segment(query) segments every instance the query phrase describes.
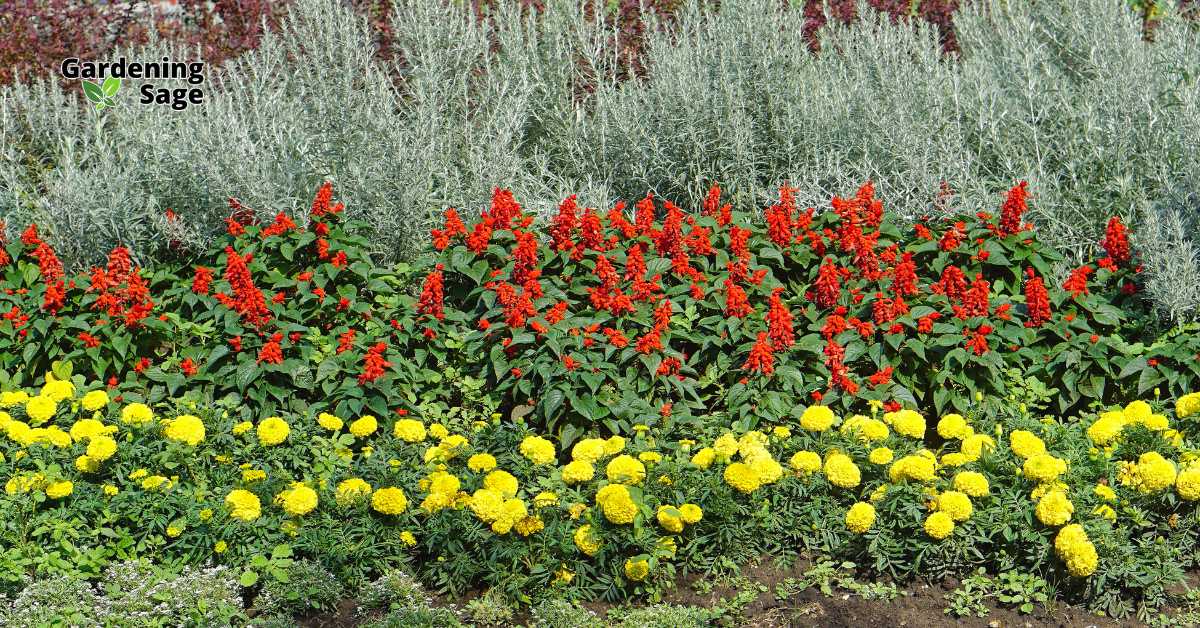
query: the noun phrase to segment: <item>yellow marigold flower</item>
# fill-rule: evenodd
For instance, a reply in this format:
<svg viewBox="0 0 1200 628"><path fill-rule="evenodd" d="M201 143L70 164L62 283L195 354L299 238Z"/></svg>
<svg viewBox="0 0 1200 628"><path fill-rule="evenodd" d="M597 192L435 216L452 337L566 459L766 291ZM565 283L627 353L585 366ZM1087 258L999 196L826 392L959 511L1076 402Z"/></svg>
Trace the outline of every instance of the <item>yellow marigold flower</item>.
<svg viewBox="0 0 1200 628"><path fill-rule="evenodd" d="M24 391L19 390L17 391L6 391L0 394L0 407L8 408L23 404L29 399L29 395Z"/></svg>
<svg viewBox="0 0 1200 628"><path fill-rule="evenodd" d="M426 438L426 428L419 420L411 419L400 419L395 424L393 430L394 436L406 442L413 443L423 442ZM442 433L445 429L443 426L439 433Z"/></svg>
<svg viewBox="0 0 1200 628"><path fill-rule="evenodd" d="M935 462L922 455L909 455L896 460L889 469L889 479L894 483L906 481L928 482L934 479L936 471Z"/></svg>
<svg viewBox="0 0 1200 628"><path fill-rule="evenodd" d="M886 413L884 416L884 421L890 424L898 434L915 439L923 439L926 428L926 422L923 416L913 410L906 409L895 412Z"/></svg>
<svg viewBox="0 0 1200 628"><path fill-rule="evenodd" d="M769 453L764 450L763 451L746 459L746 462L757 476L760 485L767 485L772 484L780 479L783 475L783 468Z"/></svg>
<svg viewBox="0 0 1200 628"><path fill-rule="evenodd" d="M624 566L624 570L626 577L633 581L641 581L645 579L649 573L649 564L647 560L643 559L637 560L627 559Z"/></svg>
<svg viewBox="0 0 1200 628"><path fill-rule="evenodd" d="M1182 419L1188 417L1200 414L1200 392L1195 392L1183 396L1177 399L1175 407L1177 417Z"/></svg>
<svg viewBox="0 0 1200 628"><path fill-rule="evenodd" d="M568 514L572 520L577 520L588 508L587 504L579 503L573 503L568 509Z"/></svg>
<svg viewBox="0 0 1200 628"><path fill-rule="evenodd" d="M119 489L115 486L107 484L102 487L103 493L107 496L114 496L119 493Z"/></svg>
<svg viewBox="0 0 1200 628"><path fill-rule="evenodd" d="M294 482L291 487L277 494L274 501L281 506L290 516L304 516L316 508L318 504L318 496L315 490L299 482Z"/></svg>
<svg viewBox="0 0 1200 628"><path fill-rule="evenodd" d="M1041 483L1052 482L1068 470L1066 461L1044 452L1027 457L1023 467L1023 474L1029 480Z"/></svg>
<svg viewBox="0 0 1200 628"><path fill-rule="evenodd" d="M100 464L99 462L85 455L76 457L74 465L77 470L82 473L95 473L99 470Z"/></svg>
<svg viewBox="0 0 1200 628"><path fill-rule="evenodd" d="M1116 522L1116 513L1114 509L1107 504L1102 504L1093 509L1092 514L1097 515L1112 522Z"/></svg>
<svg viewBox="0 0 1200 628"><path fill-rule="evenodd" d="M951 452L943 455L940 461L940 465L947 467L958 467L969 463L968 457L960 452Z"/></svg>
<svg viewBox="0 0 1200 628"><path fill-rule="evenodd" d="M182 527L174 525L169 525L166 530L167 536L171 538L176 538L182 533L183 529Z"/></svg>
<svg viewBox="0 0 1200 628"><path fill-rule="evenodd" d="M206 508L199 511L198 515L201 522L206 522L210 520L213 515L213 510L209 508Z"/></svg>
<svg viewBox="0 0 1200 628"><path fill-rule="evenodd" d="M772 435L779 439L786 439L790 437L791 433L790 429L785 426L775 426L772 430Z"/></svg>
<svg viewBox="0 0 1200 628"><path fill-rule="evenodd" d="M545 525L542 519L536 516L526 516L517 521L514 528L520 536L527 537L535 533L544 529Z"/></svg>
<svg viewBox="0 0 1200 628"><path fill-rule="evenodd" d="M402 489L395 487L387 487L375 491L372 496L371 503L373 509L381 514L390 515L397 515L402 513L406 510L408 503L407 499Z"/></svg>
<svg viewBox="0 0 1200 628"><path fill-rule="evenodd" d="M75 387L70 381L54 379L46 382L40 392L40 396L48 397L57 403L73 397L75 391Z"/></svg>
<svg viewBox="0 0 1200 628"><path fill-rule="evenodd" d="M1056 554L1066 565L1070 574L1075 577L1087 577L1094 573L1098 564L1098 555L1093 544L1091 543L1081 525L1077 524L1064 526L1057 534L1054 542Z"/></svg>
<svg viewBox="0 0 1200 628"><path fill-rule="evenodd" d="M707 469L714 461L717 454L716 450L710 447L704 447L695 453L691 459L691 464L692 464L702 469Z"/></svg>
<svg viewBox="0 0 1200 628"><path fill-rule="evenodd" d="M229 512L231 517L242 521L249 522L258 519L261 514L261 504L259 499L255 494L243 489L235 489L226 496L224 503Z"/></svg>
<svg viewBox="0 0 1200 628"><path fill-rule="evenodd" d="M575 544L580 551L589 557L594 556L599 550L601 546L600 540L592 532L592 527L589 525L583 525L574 532L573 539Z"/></svg>
<svg viewBox="0 0 1200 628"><path fill-rule="evenodd" d="M1024 430L1015 430L1010 435L1009 440L1012 451L1018 456L1027 460L1033 457L1046 454L1046 448L1044 442L1037 436L1031 432Z"/></svg>
<svg viewBox="0 0 1200 628"><path fill-rule="evenodd" d="M959 414L949 414L941 418L937 425L937 432L943 439L950 440L955 440L960 439L968 435L966 430L970 429L965 419Z"/></svg>
<svg viewBox="0 0 1200 628"><path fill-rule="evenodd" d="M884 447L880 447L872 450L868 455L868 459L872 464L881 465L890 464L894 458L894 454L891 449Z"/></svg>
<svg viewBox="0 0 1200 628"><path fill-rule="evenodd" d="M129 478L131 480L138 480L145 477L149 475L148 471L144 468L140 468L130 473Z"/></svg>
<svg viewBox="0 0 1200 628"><path fill-rule="evenodd" d="M155 418L152 411L147 405L140 403L133 403L126 406L122 409L121 416L122 421L131 425L141 425L151 421Z"/></svg>
<svg viewBox="0 0 1200 628"><path fill-rule="evenodd" d="M605 440L605 453L608 455L614 455L621 452L625 448L626 440L622 437L614 435Z"/></svg>
<svg viewBox="0 0 1200 628"><path fill-rule="evenodd" d="M845 522L847 529L856 534L864 534L871 528L875 521L876 515L875 509L871 504L863 502L857 502L848 509L845 518Z"/></svg>
<svg viewBox="0 0 1200 628"><path fill-rule="evenodd" d="M118 447L116 441L111 437L104 435L99 435L91 438L87 448L87 456L97 462L102 462L111 458L116 452Z"/></svg>
<svg viewBox="0 0 1200 628"><path fill-rule="evenodd" d="M266 479L267 475L265 470L257 469L244 469L242 472L242 479L244 483L252 483Z"/></svg>
<svg viewBox="0 0 1200 628"><path fill-rule="evenodd" d="M48 484L45 490L47 496L52 499L60 499L70 495L73 491L73 483L70 481L62 481L55 482Z"/></svg>
<svg viewBox="0 0 1200 628"><path fill-rule="evenodd" d="M677 533L682 532L684 525L681 511L673 506L661 505L657 508L656 518L659 524L666 530L670 532Z"/></svg>
<svg viewBox="0 0 1200 628"><path fill-rule="evenodd" d="M486 453L473 454L468 458L467 463L468 469L477 473L486 473L496 468L497 462L493 455Z"/></svg>
<svg viewBox="0 0 1200 628"><path fill-rule="evenodd" d="M595 463L606 455L606 441L598 438L587 438L576 443L571 450L573 460Z"/></svg>
<svg viewBox="0 0 1200 628"><path fill-rule="evenodd" d="M936 540L941 540L946 538L952 534L955 528L955 523L952 517L948 513L940 511L936 511L929 515L924 522L924 530L928 536Z"/></svg>
<svg viewBox="0 0 1200 628"><path fill-rule="evenodd" d="M361 478L350 478L340 482L336 487L335 501L341 505L347 505L355 503L371 494L372 490L371 485Z"/></svg>
<svg viewBox="0 0 1200 628"><path fill-rule="evenodd" d="M824 473L829 480L831 484L843 488L855 488L861 481L861 473L850 457L839 453L829 455L824 465Z"/></svg>
<svg viewBox="0 0 1200 628"><path fill-rule="evenodd" d="M1137 479L1136 485L1140 493L1156 493L1166 490L1175 484L1177 473L1175 465L1157 452L1148 452L1141 455L1135 468Z"/></svg>
<svg viewBox="0 0 1200 628"><path fill-rule="evenodd" d="M612 459L606 466L606 474L610 482L614 482L624 484L638 484L645 478L646 472L644 464L640 461L626 454L623 454Z"/></svg>
<svg viewBox="0 0 1200 628"><path fill-rule="evenodd" d="M96 390L87 393L82 398L80 403L85 411L94 412L106 406L109 402L109 398L105 390Z"/></svg>
<svg viewBox="0 0 1200 628"><path fill-rule="evenodd" d="M992 437L985 434L974 434L963 439L960 450L967 458L971 462L977 461L983 454L995 448L995 442Z"/></svg>
<svg viewBox="0 0 1200 628"><path fill-rule="evenodd" d="M575 460L564 466L561 474L563 482L569 485L581 483L591 480L594 476L594 468L592 464L585 460Z"/></svg>
<svg viewBox="0 0 1200 628"><path fill-rule="evenodd" d="M743 493L750 493L760 487L760 481L758 475L749 465L741 462L736 462L727 466L724 472L724 479L731 486Z"/></svg>
<svg viewBox="0 0 1200 628"><path fill-rule="evenodd" d="M1110 486L1102 484L1098 484L1093 490L1095 495L1106 501L1116 501L1116 496L1115 491Z"/></svg>
<svg viewBox="0 0 1200 628"><path fill-rule="evenodd" d="M249 431L254 428L253 423L247 421L243 421L234 425L232 429L232 434L236 435L240 435L245 433Z"/></svg>
<svg viewBox="0 0 1200 628"><path fill-rule="evenodd" d="M536 508L543 508L555 506L558 502L558 497L554 492L544 491L533 497L533 503Z"/></svg>
<svg viewBox="0 0 1200 628"><path fill-rule="evenodd" d="M1118 438L1122 431L1125 424L1124 414L1120 412L1107 412L1099 415L1098 419L1089 426L1086 432L1089 439L1097 445L1102 447L1110 444Z"/></svg>
<svg viewBox="0 0 1200 628"><path fill-rule="evenodd" d="M11 420L5 427L5 433L8 438L23 446L27 446L33 442L34 436L32 429L29 425L21 421Z"/></svg>
<svg viewBox="0 0 1200 628"><path fill-rule="evenodd" d="M214 553L221 554L228 550L228 545L226 541L220 540L215 544L213 549Z"/></svg>
<svg viewBox="0 0 1200 628"><path fill-rule="evenodd" d="M1176 491L1180 498L1186 501L1194 501L1200 499L1200 467L1191 466L1179 473L1176 479L1175 485Z"/></svg>
<svg viewBox="0 0 1200 628"><path fill-rule="evenodd" d="M810 475L819 471L822 467L822 462L821 458L817 453L809 451L798 451L789 459L789 465L798 475Z"/></svg>
<svg viewBox="0 0 1200 628"><path fill-rule="evenodd" d="M167 439L188 444L193 447L203 441L205 437L205 427L200 418L193 415L182 415L172 420L168 420L164 427L163 434Z"/></svg>
<svg viewBox="0 0 1200 628"><path fill-rule="evenodd" d="M30 424L37 425L43 423L53 417L57 409L57 402L53 399L43 395L39 395L28 400L25 405L26 413L30 420Z"/></svg>
<svg viewBox="0 0 1200 628"><path fill-rule="evenodd" d="M442 471L433 472L429 477L429 492L449 495L453 495L457 493L461 486L461 482L455 475Z"/></svg>
<svg viewBox="0 0 1200 628"><path fill-rule="evenodd" d="M417 543L415 536L411 531L406 530L400 533L400 538L401 542L407 547L414 547Z"/></svg>
<svg viewBox="0 0 1200 628"><path fill-rule="evenodd" d="M260 444L267 446L273 446L282 443L287 439L290 432L290 428L284 420L278 417L270 417L261 421L257 427L257 434Z"/></svg>
<svg viewBox="0 0 1200 628"><path fill-rule="evenodd" d="M501 470L494 470L486 475L484 479L484 487L498 492L507 498L511 498L515 496L518 490L519 486L517 479L508 472Z"/></svg>
<svg viewBox="0 0 1200 628"><path fill-rule="evenodd" d="M973 511L973 507L969 498L965 493L957 491L946 491L937 496L937 509L950 515L955 522L963 522L970 518Z"/></svg>
<svg viewBox="0 0 1200 628"><path fill-rule="evenodd" d="M650 463L651 464L659 462L663 459L660 453L653 451L645 451L638 454L638 459L646 463Z"/></svg>
<svg viewBox="0 0 1200 628"><path fill-rule="evenodd" d="M957 474L954 478L953 484L955 489L971 497L980 498L990 495L990 486L988 481L984 475L980 473L971 471L965 471Z"/></svg>
<svg viewBox="0 0 1200 628"><path fill-rule="evenodd" d="M445 439L449 434L448 429L443 425L439 423L436 423L429 426L429 434L439 440Z"/></svg>
<svg viewBox="0 0 1200 628"><path fill-rule="evenodd" d="M170 479L164 476L158 475L151 475L142 480L141 487L145 490L149 491L160 490L164 490L168 489L174 485L174 482Z"/></svg>
<svg viewBox="0 0 1200 628"><path fill-rule="evenodd" d="M816 405L807 407L802 414L800 420L800 424L803 429L814 432L823 432L829 429L835 421L836 417L833 411L826 406L820 405Z"/></svg>
<svg viewBox="0 0 1200 628"><path fill-rule="evenodd" d="M597 492L596 500L607 520L618 525L632 523L638 511L637 505L633 501L626 486L621 484L610 484L603 487Z"/></svg>
<svg viewBox="0 0 1200 628"><path fill-rule="evenodd" d="M737 453L739 444L735 436L729 433L725 433L713 443L713 448L718 456L724 460L730 458Z"/></svg>
<svg viewBox="0 0 1200 628"><path fill-rule="evenodd" d="M343 427L344 423L339 417L329 413L322 412L318 414L317 419L318 425L326 430L334 432L338 431Z"/></svg>
<svg viewBox="0 0 1200 628"><path fill-rule="evenodd" d="M700 506L690 503L684 503L679 508L680 516L686 524L691 525L701 521L703 517L703 512Z"/></svg>
<svg viewBox="0 0 1200 628"><path fill-rule="evenodd" d="M78 442L90 439L97 436L106 435L116 432L117 430L115 426L106 426L101 421L91 418L85 418L75 422L70 429L70 434L71 438Z"/></svg>
<svg viewBox="0 0 1200 628"><path fill-rule="evenodd" d="M552 442L539 436L526 436L519 445L519 452L536 465L548 464L554 461L556 457L556 448Z"/></svg>
<svg viewBox="0 0 1200 628"><path fill-rule="evenodd" d="M861 415L855 415L846 419L842 424L839 431L844 435L853 435L865 442L872 442L886 439L890 433L888 425L882 421Z"/></svg>
<svg viewBox="0 0 1200 628"><path fill-rule="evenodd" d="M1069 521L1074 511L1074 507L1064 491L1057 490L1046 493L1038 502L1035 509L1036 516L1045 526L1060 526Z"/></svg>
<svg viewBox="0 0 1200 628"><path fill-rule="evenodd" d="M1136 400L1126 405L1123 412L1127 422L1136 423L1140 423L1148 418L1153 414L1153 410L1149 403L1141 400Z"/></svg>
<svg viewBox="0 0 1200 628"><path fill-rule="evenodd" d="M378 428L378 420L372 415L364 415L350 424L349 428L349 432L357 438L364 438L374 433Z"/></svg>

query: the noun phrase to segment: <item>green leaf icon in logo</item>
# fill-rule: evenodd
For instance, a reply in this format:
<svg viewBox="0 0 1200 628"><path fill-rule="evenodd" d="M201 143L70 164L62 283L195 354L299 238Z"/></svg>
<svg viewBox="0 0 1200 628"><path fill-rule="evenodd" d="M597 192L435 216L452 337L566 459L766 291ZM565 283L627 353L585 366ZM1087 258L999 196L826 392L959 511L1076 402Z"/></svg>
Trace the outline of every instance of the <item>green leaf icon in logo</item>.
<svg viewBox="0 0 1200 628"><path fill-rule="evenodd" d="M94 82L85 80L82 83L83 90L88 100L95 104L96 110L101 110L106 107L115 107L116 104L113 98L119 89L121 84L121 79L110 77L104 80L103 86Z"/></svg>

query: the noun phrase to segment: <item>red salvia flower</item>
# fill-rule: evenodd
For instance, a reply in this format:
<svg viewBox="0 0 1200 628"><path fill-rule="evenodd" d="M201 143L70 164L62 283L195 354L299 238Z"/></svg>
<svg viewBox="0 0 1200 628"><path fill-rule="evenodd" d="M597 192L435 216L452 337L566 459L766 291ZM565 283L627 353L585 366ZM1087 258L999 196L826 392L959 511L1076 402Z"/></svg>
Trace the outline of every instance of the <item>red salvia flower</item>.
<svg viewBox="0 0 1200 628"><path fill-rule="evenodd" d="M753 312L753 308L749 305L747 297L743 289L739 286L727 278L724 282L726 295L725 310L725 315L740 318L745 317Z"/></svg>
<svg viewBox="0 0 1200 628"><path fill-rule="evenodd" d="M819 307L826 308L832 307L836 304L841 291L841 273L832 258L827 258L818 269L818 277L815 284L815 302Z"/></svg>
<svg viewBox="0 0 1200 628"><path fill-rule="evenodd" d="M83 343L86 348L95 348L100 346L101 342L98 338L86 332L80 332L77 337Z"/></svg>
<svg viewBox="0 0 1200 628"><path fill-rule="evenodd" d="M338 338L338 346L336 350L336 354L341 354L353 348L353 344L356 336L356 330L350 329L340 334Z"/></svg>
<svg viewBox="0 0 1200 628"><path fill-rule="evenodd" d="M297 225L283 212L279 212L276 216L273 223L262 229L260 234L263 239L283 234L297 229Z"/></svg>
<svg viewBox="0 0 1200 628"><path fill-rule="evenodd" d="M784 249L792 243L793 235L792 231L795 211L794 189L787 186L781 186L779 191L780 195L780 201L771 205L765 212L765 216L768 228L768 235L772 242Z"/></svg>
<svg viewBox="0 0 1200 628"><path fill-rule="evenodd" d="M785 288L778 287L773 290L770 299L766 319L768 326L768 335L771 339L774 350L780 351L790 347L794 344L793 316L780 296Z"/></svg>
<svg viewBox="0 0 1200 628"><path fill-rule="evenodd" d="M562 201L559 206L559 211L553 221L550 231L553 249L557 251L568 251L575 247L571 236L578 225L576 195L571 195Z"/></svg>
<svg viewBox="0 0 1200 628"><path fill-rule="evenodd" d="M1088 265L1084 265L1073 270L1063 285L1063 288L1071 293L1073 297L1089 294L1088 283L1088 277L1093 271L1092 267Z"/></svg>
<svg viewBox="0 0 1200 628"><path fill-rule="evenodd" d="M964 274L960 268L952 264L946 266L943 270L940 280L931 286L931 290L935 293L942 294L952 301L957 300L963 296L967 290L968 286Z"/></svg>
<svg viewBox="0 0 1200 628"><path fill-rule="evenodd" d="M198 367L191 358L186 358L181 362L180 366L182 373L187 377L193 377L198 371Z"/></svg>
<svg viewBox="0 0 1200 628"><path fill-rule="evenodd" d="M977 317L985 317L989 315L990 309L990 283L977 273L975 280L963 296L962 318Z"/></svg>
<svg viewBox="0 0 1200 628"><path fill-rule="evenodd" d="M1128 230L1119 217L1113 216L1108 221L1104 238L1101 243L1107 254L1117 266L1127 265L1131 258L1130 244L1128 236Z"/></svg>
<svg viewBox="0 0 1200 628"><path fill-rule="evenodd" d="M1027 182L1022 181L1009 190L1007 197L1001 208L1001 216L996 233L1002 237L1015 234L1022 230L1021 217L1028 210L1026 200L1028 196L1027 187Z"/></svg>
<svg viewBox="0 0 1200 628"><path fill-rule="evenodd" d="M283 337L283 333L275 333L270 338L261 348L257 357L256 363L260 364L264 362L271 364L282 364L283 358L281 344Z"/></svg>
<svg viewBox="0 0 1200 628"><path fill-rule="evenodd" d="M967 348L973 351L975 355L980 356L986 354L989 349L987 341L987 337L994 329L987 325L982 325L972 333L965 329L964 332L970 334L967 343Z"/></svg>
<svg viewBox="0 0 1200 628"><path fill-rule="evenodd" d="M203 266L196 266L194 270L194 275L191 289L193 293L200 295L205 295L209 294L211 283L213 279L213 274L211 269Z"/></svg>
<svg viewBox="0 0 1200 628"><path fill-rule="evenodd" d="M774 372L774 356L771 344L767 332L759 332L756 340L750 352L747 362L743 365L742 369L747 370L769 376Z"/></svg>
<svg viewBox="0 0 1200 628"><path fill-rule="evenodd" d="M954 224L953 227L947 230L939 241L939 249L947 252L955 250L962 242L965 236L964 230L966 226L965 223L960 221Z"/></svg>
<svg viewBox="0 0 1200 628"><path fill-rule="evenodd" d="M218 294L218 299L222 300L225 306L238 312L245 322L259 328L271 318L261 291L253 283L248 266L252 254L248 254L244 257L237 254L232 247L226 247L225 251L227 259L224 279L230 284L232 295L223 299Z"/></svg>
<svg viewBox="0 0 1200 628"><path fill-rule="evenodd" d="M869 381L873 387L877 387L885 385L891 381L893 373L893 367L889 366L878 371L869 377Z"/></svg>
<svg viewBox="0 0 1200 628"><path fill-rule="evenodd" d="M448 208L445 212L444 229L431 229L431 235L433 240L433 244L436 250L440 251L449 246L451 239L457 236L466 234L466 229L464 224L454 208Z"/></svg>
<svg viewBox="0 0 1200 628"><path fill-rule="evenodd" d="M901 262L895 267L893 281L891 288L894 294L901 296L915 295L919 292L917 282L916 266L912 259L912 253L907 252L903 254Z"/></svg>
<svg viewBox="0 0 1200 628"><path fill-rule="evenodd" d="M1032 275L1032 269L1030 269L1030 276L1026 279L1024 289L1029 318L1024 325L1031 328L1040 327L1051 319L1051 308L1047 290L1041 277Z"/></svg>
<svg viewBox="0 0 1200 628"><path fill-rule="evenodd" d="M602 331L609 341L611 345L617 348L623 348L629 345L629 339L619 330L613 328L605 327Z"/></svg>
<svg viewBox="0 0 1200 628"><path fill-rule="evenodd" d="M741 229L735 225L730 228L730 251L735 259L745 262L748 262L750 258L750 253L748 245L749 238L752 232L747 229Z"/></svg>
<svg viewBox="0 0 1200 628"><path fill-rule="evenodd" d="M386 368L391 367L392 363L384 359L383 354L387 350L387 345L380 341L370 348L364 356L362 373L359 375L358 380L360 384L364 384L373 382L383 375Z"/></svg>

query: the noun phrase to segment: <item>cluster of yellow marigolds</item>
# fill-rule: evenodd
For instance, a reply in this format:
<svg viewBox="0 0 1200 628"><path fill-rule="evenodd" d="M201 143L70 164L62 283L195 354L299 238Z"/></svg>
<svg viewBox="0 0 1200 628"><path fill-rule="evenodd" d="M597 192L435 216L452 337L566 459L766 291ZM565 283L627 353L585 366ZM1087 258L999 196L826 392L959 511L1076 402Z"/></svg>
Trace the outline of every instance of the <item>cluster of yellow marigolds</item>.
<svg viewBox="0 0 1200 628"><path fill-rule="evenodd" d="M920 486L928 512L923 521L924 532L936 542L951 537L957 526L971 519L977 500L988 500L992 489L987 476L965 468L995 449L1005 433L998 427L993 434L977 433L961 414L943 415L934 430L944 444L940 456L925 447L926 418L912 410L884 412L873 402L871 416L853 415L841 421L828 406L805 407L797 424L811 443L856 443L868 453L857 463L847 447L831 444L818 451L802 449L791 454L783 465L771 452L772 445L793 439L790 427L724 433L704 447L690 440L677 442L679 454L659 452L654 446L628 452L625 437L585 438L572 445L567 463L559 465L560 453L553 441L533 434L520 441L517 451L537 473L595 501L562 503L554 492L526 487L490 453L477 450L466 435L412 418L398 418L389 431L396 440L419 447L422 478L416 486L374 486L359 476L340 480L333 491L333 501L343 507L361 503L385 518L410 511L409 491L414 492L418 511L426 516L448 509L467 511L496 534L529 537L546 528L545 509L560 508L571 517L574 545L586 556L595 556L606 543L600 530L580 519L591 508L611 526L631 526L641 515L652 517L662 531L657 547L674 556L677 535L704 519L704 510L695 503L659 503L654 510L644 507L648 470L670 454L700 470L710 470L741 495L751 495L789 476L806 480L820 475L850 503L843 518L848 531L865 536L877 525L876 506L896 484ZM104 422L116 405L104 390L93 390L77 398L74 384L49 376L36 395L23 391L0 392L0 433L18 446L9 461L14 463L36 446L59 450L78 446L70 455L81 478L100 484L104 495L116 495L118 487L99 481L107 464L117 455L121 426ZM1064 477L1070 462L1053 454L1039 435L1025 429L1007 433L1007 446L1020 462L1014 471L1029 482L1038 522L1057 529L1053 548L1073 576L1085 577L1096 571L1099 555L1077 517ZM1200 458L1185 457L1176 463L1151 450L1134 461L1116 461L1118 483L1145 495L1174 490L1182 501L1200 500ZM1141 426L1179 444L1183 438L1165 415L1154 413L1148 402L1136 401L1123 408L1104 412L1085 428L1095 455L1110 456L1131 426ZM189 413L159 420L144 403L127 403L115 414L126 429L153 434L188 447L198 447L208 436L204 420ZM251 486L266 477L266 471L243 464L242 487L229 490L222 500L229 518L248 523L262 518L264 505ZM288 420L276 416L234 424L232 434L264 448L280 447L294 438ZM307 516L319 507L324 483L292 482L269 501L292 519ZM28 471L14 474L4 485L9 496L41 492L54 501L73 494L72 480ZM318 427L334 435L344 429L359 442L361 455L371 455L366 439L382 432L379 420L367 414L350 422L323 412L314 419ZM166 491L180 480L138 468L128 477L146 491ZM1093 491L1104 503L1090 514L1115 521L1116 491L1102 481ZM643 556L626 560L624 575L635 582L647 578L652 563ZM1200 416L1200 392L1176 400L1176 417ZM862 488L865 469L886 481L874 489ZM69 426L52 421L65 413L75 418ZM404 543L416 545L415 535L404 531ZM671 485L671 478L662 475L655 484ZM897 455L886 443L912 453ZM352 457L357 454L344 447L337 454ZM463 485L480 486L470 493Z"/></svg>

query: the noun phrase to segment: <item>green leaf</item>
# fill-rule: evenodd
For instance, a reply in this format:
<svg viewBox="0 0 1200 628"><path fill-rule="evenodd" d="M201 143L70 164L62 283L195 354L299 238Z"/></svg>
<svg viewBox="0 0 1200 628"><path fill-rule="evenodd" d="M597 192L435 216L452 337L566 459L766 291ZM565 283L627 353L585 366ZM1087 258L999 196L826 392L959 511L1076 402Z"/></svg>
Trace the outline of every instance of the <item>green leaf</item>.
<svg viewBox="0 0 1200 628"><path fill-rule="evenodd" d="M1148 365L1146 357L1138 357L1126 364L1121 370L1118 375L1118 379L1124 379L1138 372L1146 369Z"/></svg>
<svg viewBox="0 0 1200 628"><path fill-rule="evenodd" d="M107 77L101 87L101 89L104 95L110 98L116 94L121 85L121 79L114 77Z"/></svg>
<svg viewBox="0 0 1200 628"><path fill-rule="evenodd" d="M83 90L87 98L94 103L101 104L105 98L105 94L101 86L91 81L84 80L82 83Z"/></svg>
<svg viewBox="0 0 1200 628"><path fill-rule="evenodd" d="M253 586L258 582L259 578L258 574L256 572L247 570L240 577L239 581L242 586L248 588Z"/></svg>

